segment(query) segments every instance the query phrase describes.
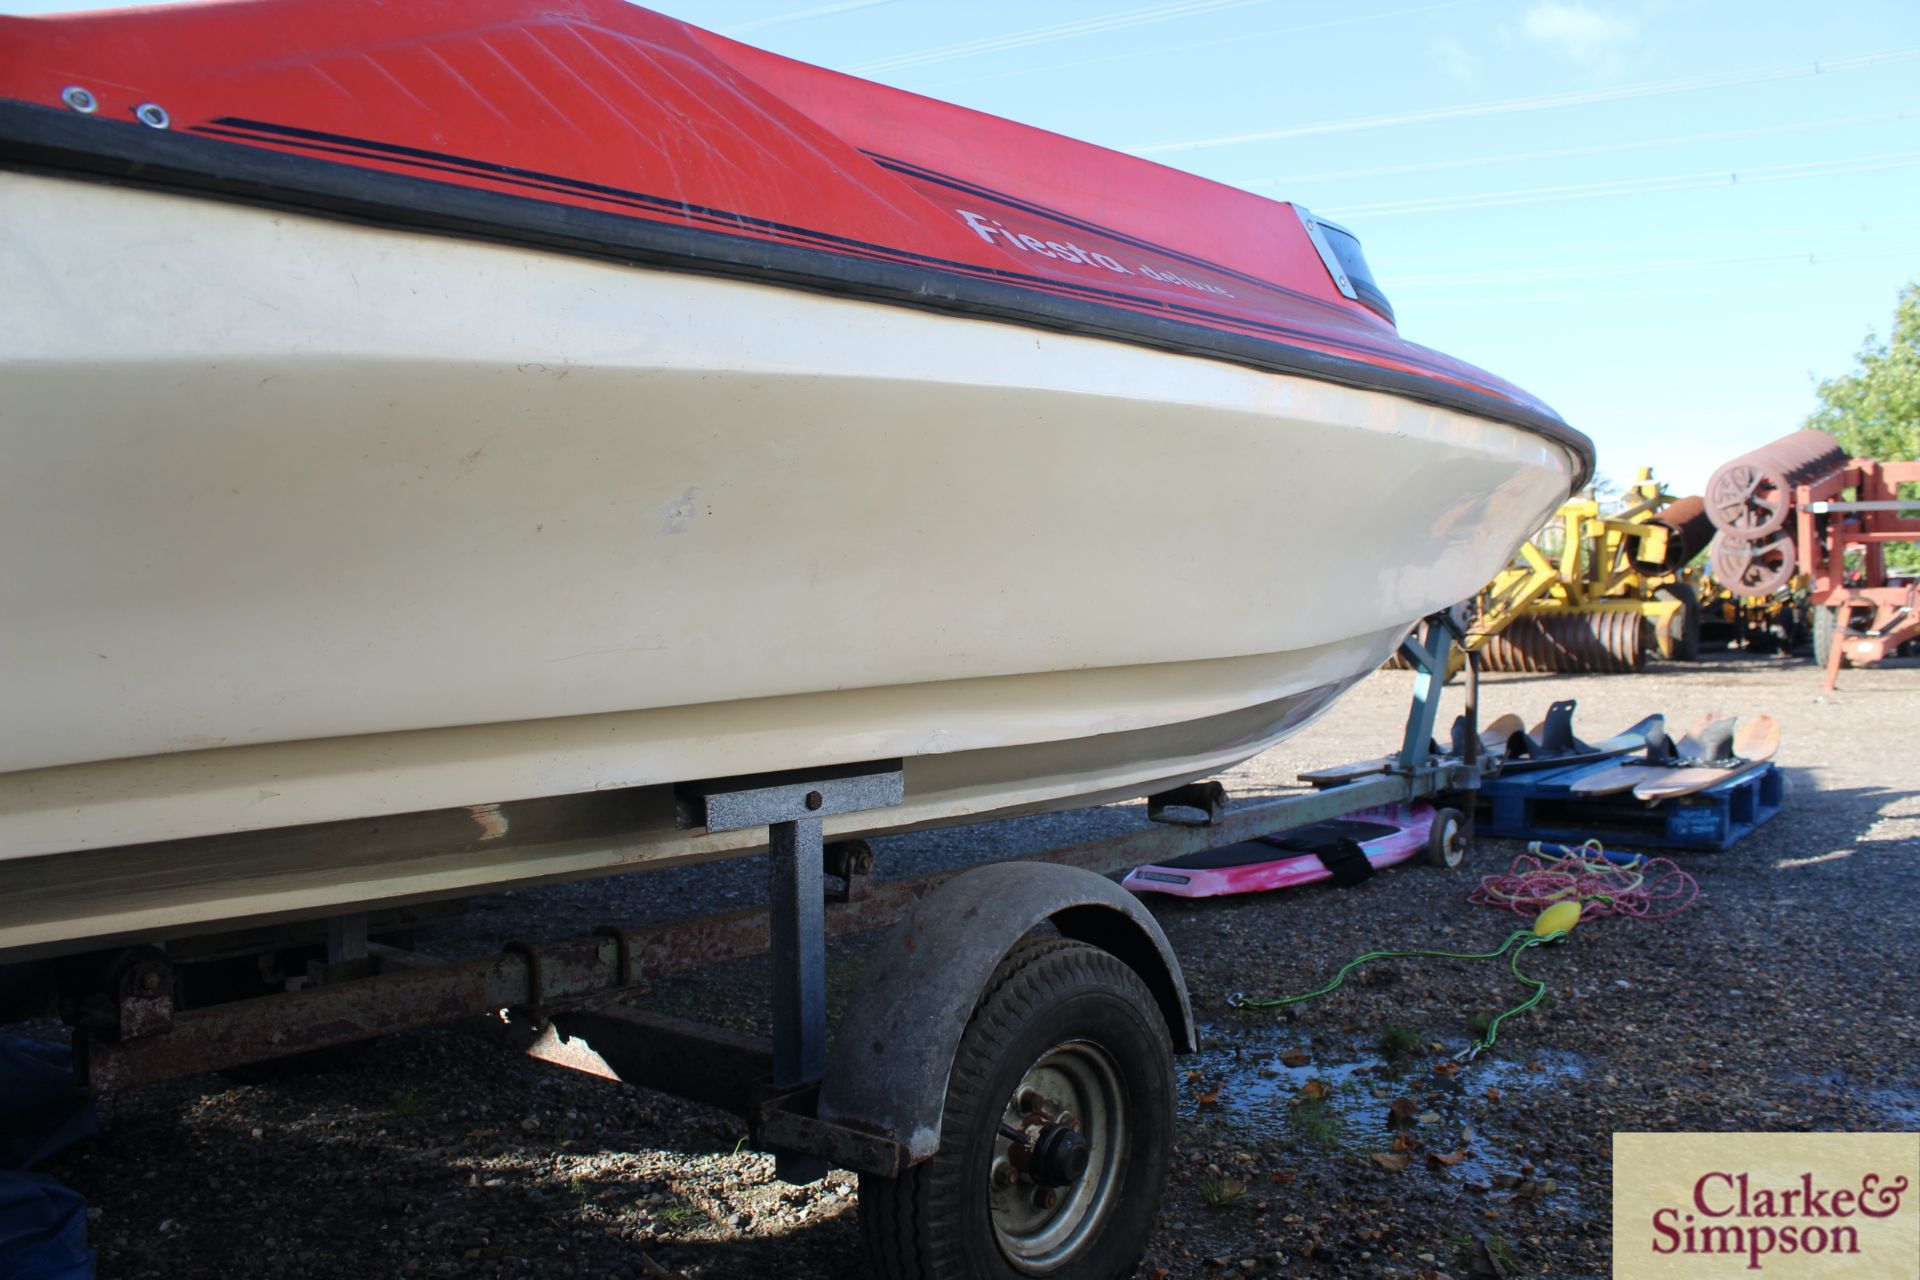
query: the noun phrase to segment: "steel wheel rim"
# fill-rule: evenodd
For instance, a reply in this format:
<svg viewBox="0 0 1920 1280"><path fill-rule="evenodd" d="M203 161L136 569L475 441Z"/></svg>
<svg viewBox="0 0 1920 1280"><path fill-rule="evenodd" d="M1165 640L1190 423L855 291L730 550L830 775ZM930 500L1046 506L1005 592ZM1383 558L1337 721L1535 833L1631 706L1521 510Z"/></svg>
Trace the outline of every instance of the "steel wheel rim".
<svg viewBox="0 0 1920 1280"><path fill-rule="evenodd" d="M998 1247L1010 1265L1027 1274L1045 1274L1070 1258L1096 1236L1119 1192L1128 1132L1124 1090L1115 1061L1107 1051L1089 1040L1064 1041L1040 1057L1026 1071L1003 1107L989 1167L989 1213ZM1036 1114L1055 1121L1065 1113L1066 1123L1088 1141L1091 1153L1086 1171L1074 1184L1056 1189L1057 1201L1050 1209L1035 1200L1045 1189L1022 1177L1005 1186L1000 1179L1012 1165L1013 1131L1032 1139L1037 1129ZM1036 1096L1043 1105L1032 1111L1022 1110L1022 1102Z"/></svg>

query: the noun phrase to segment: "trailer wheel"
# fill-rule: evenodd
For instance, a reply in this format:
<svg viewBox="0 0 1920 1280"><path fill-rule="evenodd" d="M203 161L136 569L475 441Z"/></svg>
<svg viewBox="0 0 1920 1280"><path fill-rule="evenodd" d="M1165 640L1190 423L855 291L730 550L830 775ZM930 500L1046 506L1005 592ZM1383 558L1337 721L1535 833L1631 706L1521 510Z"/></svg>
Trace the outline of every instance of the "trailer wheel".
<svg viewBox="0 0 1920 1280"><path fill-rule="evenodd" d="M1171 1039L1153 996L1132 969L1106 951L1059 937L1020 943L1002 962L974 1010L951 1067L938 1151L897 1178L862 1175L858 1189L863 1230L876 1274L906 1280L1009 1280L1013 1277L1109 1278L1130 1275L1138 1264L1162 1194L1171 1152L1174 1098Z"/></svg>
<svg viewBox="0 0 1920 1280"><path fill-rule="evenodd" d="M1433 816L1428 838L1426 856L1430 865L1447 870L1457 868L1464 859L1467 844L1465 816L1454 808L1437 808Z"/></svg>

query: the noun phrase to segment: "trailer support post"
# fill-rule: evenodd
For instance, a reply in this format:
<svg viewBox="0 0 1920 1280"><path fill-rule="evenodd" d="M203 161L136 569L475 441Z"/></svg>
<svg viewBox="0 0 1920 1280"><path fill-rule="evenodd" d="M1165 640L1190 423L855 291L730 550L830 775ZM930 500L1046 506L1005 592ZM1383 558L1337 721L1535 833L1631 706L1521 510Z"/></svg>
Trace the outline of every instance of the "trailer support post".
<svg viewBox="0 0 1920 1280"><path fill-rule="evenodd" d="M810 1091L826 1074L825 925L825 816L899 805L905 793L902 762L894 760L825 770L707 780L678 788L679 820L683 826L703 826L715 832L765 825L769 831L769 933L772 986L773 1052L771 1094L793 1096ZM787 1182L806 1183L822 1178L830 1166L818 1156L776 1149L776 1176Z"/></svg>

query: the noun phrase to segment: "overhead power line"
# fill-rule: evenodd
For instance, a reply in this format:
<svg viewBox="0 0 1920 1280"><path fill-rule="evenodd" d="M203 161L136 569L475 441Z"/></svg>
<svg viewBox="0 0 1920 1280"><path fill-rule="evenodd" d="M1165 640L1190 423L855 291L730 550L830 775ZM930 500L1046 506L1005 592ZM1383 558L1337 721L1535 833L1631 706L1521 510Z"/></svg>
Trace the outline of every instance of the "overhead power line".
<svg viewBox="0 0 1920 1280"><path fill-rule="evenodd" d="M1100 56L1012 68L915 86L923 92L936 92L962 86L1030 75L1049 73L1148 57L1163 58L1169 55L1224 45L1239 45L1280 35L1293 35L1480 4L1487 0L1437 0L1437 2L1360 14L1349 14L1315 22L1243 32L1174 44L1156 44Z"/></svg>
<svg viewBox="0 0 1920 1280"><path fill-rule="evenodd" d="M1387 217L1406 214L1464 210L1682 190L1738 186L1904 168L1920 162L1920 150L1813 162L1618 180L1348 206L1326 210L1328 216L1342 219Z"/></svg>
<svg viewBox="0 0 1920 1280"><path fill-rule="evenodd" d="M1464 157L1292 175L1234 184L1250 190L1276 189L1309 182L1338 181L1431 172L1445 172L1469 167L1615 154L1666 146L1731 141L1834 128L1852 128L1899 122L1915 118L1920 108L1909 108L1889 113L1786 123L1742 129L1666 136L1568 148Z"/></svg>
<svg viewBox="0 0 1920 1280"><path fill-rule="evenodd" d="M1303 124L1236 134L1158 142L1124 149L1141 156L1213 149L1271 141L1483 116L1520 113L1768 82L1846 71L1920 58L1920 48L1909 48L1828 61L1763 68L1601 89L1584 90Z"/></svg>
<svg viewBox="0 0 1920 1280"><path fill-rule="evenodd" d="M1709 258L1686 257L1623 263L1606 263L1485 271L1418 274L1395 277L1392 283L1396 293L1418 292L1462 286L1496 286L1506 284L1539 284L1643 275L1669 276L1696 272L1785 264L1814 265L1920 254L1920 243L1910 247L1850 247Z"/></svg>
<svg viewBox="0 0 1920 1280"><path fill-rule="evenodd" d="M1514 264L1529 254L1553 256L1557 259L1573 253L1609 254L1627 250L1664 249L1677 252L1691 243L1724 250L1733 241L1800 235L1827 235L1843 233L1869 237L1920 232L1920 219L1868 217L1845 220L1780 224L1757 223L1744 219L1735 225L1722 222L1696 225L1691 231L1668 228L1656 235L1580 240L1555 240L1534 244L1503 243L1466 249L1453 248L1421 252L1421 263L1447 265L1486 262Z"/></svg>
<svg viewBox="0 0 1920 1280"><path fill-rule="evenodd" d="M1265 4L1271 0L1186 0L1182 3L1161 5L946 45L925 50L880 58L845 68L850 73L862 75L957 59L1173 20L1202 14Z"/></svg>
<svg viewBox="0 0 1920 1280"><path fill-rule="evenodd" d="M838 2L819 5L804 9L751 20L718 30L718 34L733 37L771 27L805 21L851 11L875 7L894 2L894 0L838 0Z"/></svg>

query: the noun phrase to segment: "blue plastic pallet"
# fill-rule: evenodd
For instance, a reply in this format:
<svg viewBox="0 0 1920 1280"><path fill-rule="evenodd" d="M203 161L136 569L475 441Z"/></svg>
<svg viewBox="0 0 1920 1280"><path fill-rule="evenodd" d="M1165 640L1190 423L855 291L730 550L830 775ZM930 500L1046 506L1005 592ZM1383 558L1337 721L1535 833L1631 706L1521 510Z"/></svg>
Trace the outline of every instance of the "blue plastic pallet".
<svg viewBox="0 0 1920 1280"><path fill-rule="evenodd" d="M1701 792L1649 806L1631 795L1575 796L1569 791L1572 781L1613 764L1609 761L1561 769L1529 772L1488 780L1480 788L1476 810L1476 833L1487 836L1574 844L1590 839L1666 849L1725 850L1779 812L1786 798L1786 779L1771 762L1752 766Z"/></svg>

